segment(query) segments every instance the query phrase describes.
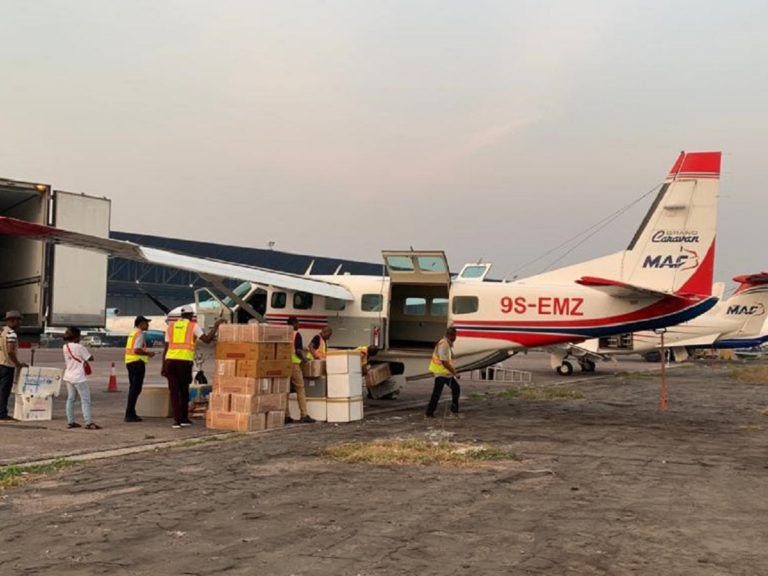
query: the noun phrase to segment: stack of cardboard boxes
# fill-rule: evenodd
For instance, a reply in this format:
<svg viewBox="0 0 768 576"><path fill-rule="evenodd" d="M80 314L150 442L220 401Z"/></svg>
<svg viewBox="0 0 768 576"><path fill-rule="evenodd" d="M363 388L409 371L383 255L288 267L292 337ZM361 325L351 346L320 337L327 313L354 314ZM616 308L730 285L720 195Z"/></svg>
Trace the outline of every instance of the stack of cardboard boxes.
<svg viewBox="0 0 768 576"><path fill-rule="evenodd" d="M253 323L245 325L224 325L220 327L216 353L216 373L207 413L207 427L222 430L251 431L282 427L284 423L290 382L292 343L292 327Z"/></svg>

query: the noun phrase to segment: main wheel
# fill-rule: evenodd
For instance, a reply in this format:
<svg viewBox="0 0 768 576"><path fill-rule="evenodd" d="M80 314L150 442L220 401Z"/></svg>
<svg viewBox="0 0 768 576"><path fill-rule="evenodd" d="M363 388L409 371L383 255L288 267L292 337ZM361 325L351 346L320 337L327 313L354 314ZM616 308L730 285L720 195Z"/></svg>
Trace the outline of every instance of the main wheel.
<svg viewBox="0 0 768 576"><path fill-rule="evenodd" d="M568 376L572 374L574 370L572 364L568 361L563 361L560 366L557 367L557 374L564 376Z"/></svg>
<svg viewBox="0 0 768 576"><path fill-rule="evenodd" d="M587 372L594 372L596 368L596 366L595 362L589 359L585 359L580 362L580 364L582 371Z"/></svg>

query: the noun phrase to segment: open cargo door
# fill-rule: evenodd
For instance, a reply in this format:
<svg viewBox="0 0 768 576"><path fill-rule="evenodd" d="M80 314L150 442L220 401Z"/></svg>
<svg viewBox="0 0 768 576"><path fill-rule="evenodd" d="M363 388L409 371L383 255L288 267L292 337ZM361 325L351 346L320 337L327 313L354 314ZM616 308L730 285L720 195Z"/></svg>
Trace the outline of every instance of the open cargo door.
<svg viewBox="0 0 768 576"><path fill-rule="evenodd" d="M104 327L106 320L107 256L87 250L58 245L53 247L48 322L51 326L75 325L81 327ZM99 198L55 190L53 226L105 238L109 237L111 204L109 199Z"/></svg>
<svg viewBox="0 0 768 576"><path fill-rule="evenodd" d="M443 251L382 251L384 262L390 277L390 303L388 339L390 348L429 348L442 337L447 326L450 280L450 274L447 260Z"/></svg>

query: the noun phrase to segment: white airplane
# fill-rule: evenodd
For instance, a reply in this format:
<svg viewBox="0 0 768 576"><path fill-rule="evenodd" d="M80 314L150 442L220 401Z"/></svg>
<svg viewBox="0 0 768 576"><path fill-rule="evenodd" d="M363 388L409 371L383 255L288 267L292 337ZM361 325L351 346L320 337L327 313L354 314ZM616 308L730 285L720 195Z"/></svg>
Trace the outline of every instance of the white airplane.
<svg viewBox="0 0 768 576"><path fill-rule="evenodd" d="M759 346L768 341L768 331L765 326L768 303L768 272L734 277L739 286L728 299L721 300L709 311L687 322L668 328L664 332L664 346L670 353L670 357L676 361L683 361L688 358L690 348L748 348ZM604 359L617 355L638 354L658 357L658 351L661 346L661 334L653 331L642 331L589 340L572 346L570 353L575 357L588 357L593 360L600 358ZM719 289L721 294L725 286L720 284Z"/></svg>
<svg viewBox="0 0 768 576"><path fill-rule="evenodd" d="M291 315L299 318L302 331L313 331L327 325L334 329L332 345L343 348L375 343L383 350L378 357L392 360L396 375L404 370L393 362L418 358L418 371L425 372L425 358L450 324L459 329L454 354L465 359L462 369L483 367L531 347L550 347L560 372L568 373L574 370L564 345L593 338L670 326L692 319L713 307L718 298L711 296L721 152L681 153L626 251L512 282L497 282L485 280L491 264L467 265L454 280L442 251L383 251L387 274L380 276L302 276L186 255L1 217L0 232L103 252L109 255L196 272L230 300L225 303L207 288L196 292L196 311L202 325L219 316L240 323L251 317L281 324ZM233 291L224 286L224 279L240 279L245 283Z"/></svg>

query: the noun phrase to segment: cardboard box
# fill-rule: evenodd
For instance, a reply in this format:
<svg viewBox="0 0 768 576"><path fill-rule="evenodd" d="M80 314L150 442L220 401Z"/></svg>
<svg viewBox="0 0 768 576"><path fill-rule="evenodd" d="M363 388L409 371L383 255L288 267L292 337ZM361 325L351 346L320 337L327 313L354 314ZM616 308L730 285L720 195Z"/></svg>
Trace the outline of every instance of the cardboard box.
<svg viewBox="0 0 768 576"><path fill-rule="evenodd" d="M206 415L206 427L210 429L239 431L240 432L246 432L264 430L266 427L266 415L262 413L260 414L245 414L229 412L224 412L208 411Z"/></svg>
<svg viewBox="0 0 768 576"><path fill-rule="evenodd" d="M136 406L136 413L141 417L156 417L165 418L170 417L172 413L171 409L170 396L167 386L150 386L144 385L141 393L138 398Z"/></svg>
<svg viewBox="0 0 768 576"><path fill-rule="evenodd" d="M349 422L363 419L363 401L361 396L350 398L328 398L326 402L327 408L327 422Z"/></svg>
<svg viewBox="0 0 768 576"><path fill-rule="evenodd" d="M308 398L325 398L327 395L327 377L322 377L318 378L305 380L305 393Z"/></svg>
<svg viewBox="0 0 768 576"><path fill-rule="evenodd" d="M235 360L216 360L216 367L215 376L235 376L238 374L236 373L237 361Z"/></svg>
<svg viewBox="0 0 768 576"><path fill-rule="evenodd" d="M273 411L266 414L266 428L269 429L280 428L285 425L285 411Z"/></svg>
<svg viewBox="0 0 768 576"><path fill-rule="evenodd" d="M313 360L306 362L301 363L302 373L305 378L318 378L324 376L326 373L326 360Z"/></svg>
<svg viewBox="0 0 768 576"><path fill-rule="evenodd" d="M235 342L219 342L216 346L216 360L257 360L260 352L260 347L258 343Z"/></svg>
<svg viewBox="0 0 768 576"><path fill-rule="evenodd" d="M307 398L307 407L308 415L318 421L323 422L327 421L327 402L326 398Z"/></svg>
<svg viewBox="0 0 768 576"><path fill-rule="evenodd" d="M233 324L222 324L219 328L217 336L217 342L222 343L239 342L241 334L241 325Z"/></svg>
<svg viewBox="0 0 768 576"><path fill-rule="evenodd" d="M18 374L18 378L12 389L15 394L19 394L28 397L37 397L42 398L50 396L59 396L61 388L63 371L57 368L33 367L24 367L19 370Z"/></svg>
<svg viewBox="0 0 768 576"><path fill-rule="evenodd" d="M231 405L231 395L227 394L211 393L208 398L208 410L216 412L229 412Z"/></svg>
<svg viewBox="0 0 768 576"><path fill-rule="evenodd" d="M271 378L270 381L270 394L283 394L287 395L290 391L290 378Z"/></svg>
<svg viewBox="0 0 768 576"><path fill-rule="evenodd" d="M214 393L225 394L248 394L250 395L257 394L259 390L256 379L252 378L236 377L218 377L215 382L213 389Z"/></svg>
<svg viewBox="0 0 768 576"><path fill-rule="evenodd" d="M52 420L53 397L50 395L43 397L39 397L23 396L16 393L13 416L16 420L23 421L48 421Z"/></svg>
<svg viewBox="0 0 768 576"><path fill-rule="evenodd" d="M289 362L291 362L294 347L292 343L275 343L274 346L274 359Z"/></svg>
<svg viewBox="0 0 768 576"><path fill-rule="evenodd" d="M362 374L334 374L327 376L327 391L326 396L329 398L346 398L362 396Z"/></svg>
<svg viewBox="0 0 768 576"><path fill-rule="evenodd" d="M389 363L381 363L383 364L372 365L365 376L365 383L366 387L371 388L379 385L387 381L392 375Z"/></svg>
<svg viewBox="0 0 768 576"><path fill-rule="evenodd" d="M260 361L257 370L257 377L262 378L290 378L292 370L292 366L290 362L286 362L282 360L270 360L268 361Z"/></svg>
<svg viewBox="0 0 768 576"><path fill-rule="evenodd" d="M240 413L266 413L272 411L285 411L287 408L287 395L281 394L251 395L245 394L231 394L230 411Z"/></svg>
<svg viewBox="0 0 768 576"><path fill-rule="evenodd" d="M326 371L328 375L343 374L362 374L362 357L358 352L352 351L329 351L326 360Z"/></svg>
<svg viewBox="0 0 768 576"><path fill-rule="evenodd" d="M260 324L251 324L248 326L257 326L257 330L256 341L261 342L286 343L292 343L293 339L293 327L286 324L270 324L262 323Z"/></svg>

